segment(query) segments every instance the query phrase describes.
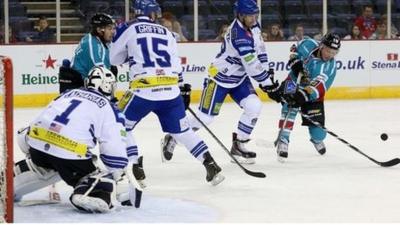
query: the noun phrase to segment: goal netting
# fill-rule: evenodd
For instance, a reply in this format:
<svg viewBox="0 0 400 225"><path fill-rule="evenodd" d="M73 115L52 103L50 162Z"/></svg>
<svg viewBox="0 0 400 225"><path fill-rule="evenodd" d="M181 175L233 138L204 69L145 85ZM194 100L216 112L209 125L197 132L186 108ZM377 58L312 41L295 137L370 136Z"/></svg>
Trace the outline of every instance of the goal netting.
<svg viewBox="0 0 400 225"><path fill-rule="evenodd" d="M2 56L0 56L0 222L13 222L13 118L13 101L12 62L10 58Z"/></svg>

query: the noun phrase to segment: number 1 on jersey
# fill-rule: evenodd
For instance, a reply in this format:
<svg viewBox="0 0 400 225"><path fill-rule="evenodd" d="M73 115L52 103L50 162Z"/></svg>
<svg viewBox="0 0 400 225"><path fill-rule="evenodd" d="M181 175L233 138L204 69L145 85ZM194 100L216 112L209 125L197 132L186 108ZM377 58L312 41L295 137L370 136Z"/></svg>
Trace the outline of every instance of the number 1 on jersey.
<svg viewBox="0 0 400 225"><path fill-rule="evenodd" d="M54 118L54 121L56 121L65 125L69 122L69 121L68 117L73 110L82 102L78 100L72 100L71 99L70 104L66 110L62 113Z"/></svg>

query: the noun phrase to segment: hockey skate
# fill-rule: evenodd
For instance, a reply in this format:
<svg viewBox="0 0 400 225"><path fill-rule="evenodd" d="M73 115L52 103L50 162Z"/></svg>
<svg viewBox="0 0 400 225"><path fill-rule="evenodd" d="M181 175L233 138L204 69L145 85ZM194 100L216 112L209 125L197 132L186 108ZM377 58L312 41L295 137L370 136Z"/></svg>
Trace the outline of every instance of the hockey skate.
<svg viewBox="0 0 400 225"><path fill-rule="evenodd" d="M315 148L318 152L320 155L324 155L326 152L326 148L324 143L322 142L324 141L319 142L315 142L315 141L311 139L310 141L312 142Z"/></svg>
<svg viewBox="0 0 400 225"><path fill-rule="evenodd" d="M166 134L162 140L161 141L161 158L162 162L165 162L171 160L171 157L172 159L174 149L177 143L175 139L169 134Z"/></svg>
<svg viewBox="0 0 400 225"><path fill-rule="evenodd" d="M288 156L288 143L285 142L281 140L277 141L277 160L282 163L284 163L286 160Z"/></svg>
<svg viewBox="0 0 400 225"><path fill-rule="evenodd" d="M207 152L203 154L204 160L203 165L205 166L207 173L206 178L207 182L208 182L215 186L222 182L225 178L221 173L220 175L221 170L222 170L217 164L212 157L209 152Z"/></svg>
<svg viewBox="0 0 400 225"><path fill-rule="evenodd" d="M244 146L245 143L249 142L250 139L244 140L238 140L237 138L237 134L235 133L233 133L232 138L233 141L231 149L231 154L237 159L239 163L244 164L253 164L255 163L256 153L251 151L247 150ZM234 162L233 159L232 162Z"/></svg>

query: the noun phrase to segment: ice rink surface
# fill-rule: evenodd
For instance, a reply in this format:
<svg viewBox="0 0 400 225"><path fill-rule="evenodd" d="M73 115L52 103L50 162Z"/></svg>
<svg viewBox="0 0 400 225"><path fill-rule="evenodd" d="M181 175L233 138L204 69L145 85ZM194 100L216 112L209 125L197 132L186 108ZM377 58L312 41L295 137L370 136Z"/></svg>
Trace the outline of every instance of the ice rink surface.
<svg viewBox="0 0 400 225"><path fill-rule="evenodd" d="M62 200L60 204L41 206L22 207L15 204L15 222L77 222L81 223L96 222L123 222L127 223L160 222L224 222L232 223L285 222L295 223L306 222L349 222L358 223L381 222L400 222L400 165L389 168L382 168L329 135L325 141L327 152L323 157L319 155L310 142L307 128L300 126L300 117L297 118L289 147L289 157L286 163L279 163L276 159L276 150L271 146L278 133L277 123L280 116L280 105L266 102L248 147L258 153L256 165L244 165L250 170L266 172L268 178L262 179L248 176L235 165L212 137L203 129L198 133L206 142L226 178L220 185L214 187L205 182L205 168L181 146L177 147L172 162L161 163L159 142L163 135L159 123L153 114L142 120L135 130L135 136L140 151L144 156L144 167L147 177L147 187L143 195L141 209L117 206L111 213L102 215L82 214L73 209L68 199L72 189L63 183L59 183L58 187ZM396 99L382 100L336 101L325 101L326 117L326 127L378 161L386 161L400 156L400 100ZM231 145L231 134L236 128L241 112L239 107L231 103L226 103L210 128L229 149ZM40 109L16 109L14 116L15 130L27 124L40 113ZM27 195L24 199L47 199L47 188ZM15 150L15 160L22 159L22 154L19 150ZM384 131L389 137L387 141L380 140L380 135ZM192 104L193 109L198 104Z"/></svg>

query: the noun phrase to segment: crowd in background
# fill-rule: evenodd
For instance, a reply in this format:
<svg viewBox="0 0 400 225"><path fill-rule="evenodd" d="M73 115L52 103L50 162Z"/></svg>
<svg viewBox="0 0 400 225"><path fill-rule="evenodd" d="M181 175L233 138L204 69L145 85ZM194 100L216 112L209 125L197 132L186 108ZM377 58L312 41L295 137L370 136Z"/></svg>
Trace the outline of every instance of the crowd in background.
<svg viewBox="0 0 400 225"><path fill-rule="evenodd" d="M354 40L379 39L398 39L400 35L396 27L395 23L391 22L391 35L387 35L387 14L374 13L374 5L364 5L360 15L353 20L348 21L348 27L342 27L339 33L343 39ZM267 23L263 20L262 27L262 34L264 41L298 41L306 37L310 37L319 40L322 36L321 23L310 32L309 26L300 22L289 26L285 23L281 22L271 22ZM33 24L31 29L20 29L16 33L12 26L9 27L9 43L53 43L56 41L55 34L55 27L49 26L49 22L45 15L41 15ZM160 4L164 7L162 16L158 22L163 25L173 32L178 42L193 41L193 20L187 15L176 15L177 11L172 10L168 11L166 4ZM204 25L203 17L199 15L199 41L221 41L233 17L231 15L224 17L216 17L215 21L210 21L210 15L206 27L212 29L203 29ZM83 16L83 24L85 24L85 19L93 14L93 8L86 6L91 1L83 1L75 0L71 2ZM110 11L111 7L105 8L100 7L95 10L103 9L106 13L117 14L117 16L113 15L117 22L124 22L124 16L120 15L114 11ZM0 44L4 42L4 24L0 18ZM264 18L264 15L269 12L264 12L260 17ZM333 31L334 27L331 30L328 25L328 31ZM132 11L129 17L133 18ZM158 2L168 2L168 0Z"/></svg>

